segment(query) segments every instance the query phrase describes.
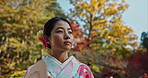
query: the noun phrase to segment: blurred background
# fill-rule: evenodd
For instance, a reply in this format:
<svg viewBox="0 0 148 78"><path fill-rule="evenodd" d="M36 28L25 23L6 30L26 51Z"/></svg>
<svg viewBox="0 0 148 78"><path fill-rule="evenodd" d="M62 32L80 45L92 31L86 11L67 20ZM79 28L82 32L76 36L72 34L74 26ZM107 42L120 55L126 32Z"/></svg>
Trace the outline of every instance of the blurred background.
<svg viewBox="0 0 148 78"><path fill-rule="evenodd" d="M88 65L91 69L95 77L96 78L148 78L148 18L148 0L0 0L0 78L22 78L26 71L28 67L37 62L37 61L50 54L50 49L44 47L37 37L37 32L43 29L44 24L51 18L57 16L63 17L67 18L70 22L73 28L73 32L75 43L68 55L73 55L77 58L82 62Z"/></svg>

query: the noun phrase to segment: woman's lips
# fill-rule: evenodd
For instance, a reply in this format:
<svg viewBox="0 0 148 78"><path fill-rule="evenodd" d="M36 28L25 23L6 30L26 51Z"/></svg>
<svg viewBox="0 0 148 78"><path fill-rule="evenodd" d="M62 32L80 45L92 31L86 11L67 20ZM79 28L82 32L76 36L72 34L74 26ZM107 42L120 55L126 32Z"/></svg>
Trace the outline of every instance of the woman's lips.
<svg viewBox="0 0 148 78"><path fill-rule="evenodd" d="M65 41L64 44L66 45L70 45L72 43L68 41Z"/></svg>

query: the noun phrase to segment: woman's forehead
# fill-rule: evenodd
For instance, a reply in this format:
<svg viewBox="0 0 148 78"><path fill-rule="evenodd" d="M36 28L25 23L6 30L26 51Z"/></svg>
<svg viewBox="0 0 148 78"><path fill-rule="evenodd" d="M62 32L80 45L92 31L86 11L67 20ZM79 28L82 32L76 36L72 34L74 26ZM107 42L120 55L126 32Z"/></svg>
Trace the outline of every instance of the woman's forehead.
<svg viewBox="0 0 148 78"><path fill-rule="evenodd" d="M60 20L61 21L57 21L54 27L55 29L59 27L67 28L71 28L67 22Z"/></svg>

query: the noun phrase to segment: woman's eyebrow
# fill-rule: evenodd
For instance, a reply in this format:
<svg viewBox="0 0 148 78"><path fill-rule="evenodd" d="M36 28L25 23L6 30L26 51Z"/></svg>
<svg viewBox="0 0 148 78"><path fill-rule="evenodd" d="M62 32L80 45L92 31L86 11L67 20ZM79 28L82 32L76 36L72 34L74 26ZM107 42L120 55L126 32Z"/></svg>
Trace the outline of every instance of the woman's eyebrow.
<svg viewBox="0 0 148 78"><path fill-rule="evenodd" d="M61 29L65 29L62 27L57 27L56 30Z"/></svg>
<svg viewBox="0 0 148 78"><path fill-rule="evenodd" d="M65 29L62 27L57 27L56 30L61 29ZM71 28L67 28L67 30L73 30Z"/></svg>
<svg viewBox="0 0 148 78"><path fill-rule="evenodd" d="M73 30L71 28L67 28L67 30Z"/></svg>

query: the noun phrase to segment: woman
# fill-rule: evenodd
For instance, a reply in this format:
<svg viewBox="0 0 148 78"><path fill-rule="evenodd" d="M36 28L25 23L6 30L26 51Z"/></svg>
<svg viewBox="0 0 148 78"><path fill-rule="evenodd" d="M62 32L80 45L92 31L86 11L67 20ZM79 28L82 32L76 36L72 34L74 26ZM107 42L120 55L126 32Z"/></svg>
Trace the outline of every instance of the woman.
<svg viewBox="0 0 148 78"><path fill-rule="evenodd" d="M68 51L71 49L73 42L72 28L70 24L66 19L59 17L54 17L47 22L44 27L43 36L40 36L39 40L41 40L43 42L44 46L50 48L52 52L51 55L49 55L42 60L39 61L28 69L24 77L27 78L94 78L90 69L88 66L80 62L73 56L68 57Z"/></svg>

